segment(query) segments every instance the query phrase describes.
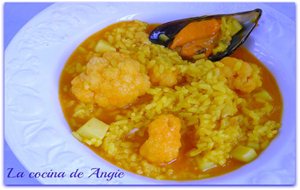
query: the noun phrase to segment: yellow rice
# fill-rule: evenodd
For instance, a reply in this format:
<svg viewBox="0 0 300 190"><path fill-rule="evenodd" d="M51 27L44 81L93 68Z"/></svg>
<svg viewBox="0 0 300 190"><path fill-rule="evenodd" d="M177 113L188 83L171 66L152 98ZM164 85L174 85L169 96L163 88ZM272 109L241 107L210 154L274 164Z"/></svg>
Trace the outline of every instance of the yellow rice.
<svg viewBox="0 0 300 190"><path fill-rule="evenodd" d="M272 99L265 98L262 94L269 95L262 89L256 92L249 98L244 98L240 96L228 86L228 81L221 73L224 64L221 62L212 62L208 60L201 59L192 64L188 61L184 60L175 52L165 47L153 44L148 39L148 35L145 31L148 25L146 23L135 21L136 22L125 23L104 34L104 40L120 52L127 55L136 60L141 64L143 73L151 69L163 77L166 72L174 71L178 72L180 77L185 77L186 83L172 87L152 86L146 93L152 97L151 101L129 107L126 112L118 115L115 122L111 123L108 131L103 141L101 148L108 157L115 160L116 165L139 174L159 179L175 179L182 178L191 179L208 177L199 173L199 177L187 172L178 176L172 169L158 166L147 161L138 154L139 144L129 141L124 140L124 137L137 129L136 135L143 136L146 131L145 127L158 115L172 113L182 120L183 130L189 127L194 127L197 135L197 141L196 148L189 152L189 155L199 162L206 161L212 162L218 165L224 165L230 157L230 153L237 144L252 147L256 150L260 151L267 147L271 140L278 132L280 124L274 121L264 121L262 118L270 114L273 108L272 103ZM94 108L92 105L80 103L76 108L73 115L75 117L88 118L92 117L91 113ZM264 106L259 109L251 108L251 101L261 101ZM229 123L235 123L231 126ZM262 80L258 78L255 80Z"/></svg>

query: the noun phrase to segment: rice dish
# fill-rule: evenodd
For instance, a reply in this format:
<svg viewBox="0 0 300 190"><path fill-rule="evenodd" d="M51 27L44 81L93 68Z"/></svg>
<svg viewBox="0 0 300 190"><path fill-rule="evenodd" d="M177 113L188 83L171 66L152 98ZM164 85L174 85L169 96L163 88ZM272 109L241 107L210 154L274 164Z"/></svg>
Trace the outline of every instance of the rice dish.
<svg viewBox="0 0 300 190"><path fill-rule="evenodd" d="M274 137L278 134L280 127L280 118L282 110L281 98L271 93L264 83L263 68L256 64L234 57L226 57L216 63L202 57L192 63L188 60L183 59L176 51L150 42L148 38L148 32L149 24L139 21L130 21L115 24L92 36L76 49L63 70L60 86L60 99L65 116L75 136L102 157L122 168L137 174L157 179L182 180L200 179L223 174L238 168L248 162L233 159L239 155L241 149L245 151L250 150L256 152L251 161L268 146ZM94 125L105 126L103 130L95 133L104 134L100 137L95 137L91 134L83 133L76 131L92 118L97 118L101 123ZM273 84L280 95L275 79ZM90 123L87 128L92 128Z"/></svg>

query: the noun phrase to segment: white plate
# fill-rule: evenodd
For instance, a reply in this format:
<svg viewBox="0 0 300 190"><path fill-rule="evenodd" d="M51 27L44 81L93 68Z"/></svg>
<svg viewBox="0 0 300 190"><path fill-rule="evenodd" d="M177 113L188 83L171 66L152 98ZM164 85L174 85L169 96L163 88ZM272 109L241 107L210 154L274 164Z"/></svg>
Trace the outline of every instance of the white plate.
<svg viewBox="0 0 300 190"><path fill-rule="evenodd" d="M176 19L207 14L214 14L237 12L260 8L264 11L258 27L254 31L246 45L269 69L275 76L280 87L284 101L284 111L280 133L267 149L253 162L235 171L222 176L208 179L188 182L159 181L136 175L126 171L125 177L121 179L115 179L108 181L104 179L86 178L79 179L65 178L61 179L41 178L37 179L44 184L293 184L295 180L295 74L295 23L280 13L264 4L222 3L106 3L62 4L54 4L37 15L21 29L8 46L5 52L5 137L13 152L24 166L30 171L64 171L69 172L78 169L89 173L90 168L99 167L104 171L117 171L117 167L102 159L85 146L74 139L62 113L58 97L58 87L60 74L67 59L75 48L90 35L108 25L121 20L129 20L136 19L152 23L164 22Z"/></svg>

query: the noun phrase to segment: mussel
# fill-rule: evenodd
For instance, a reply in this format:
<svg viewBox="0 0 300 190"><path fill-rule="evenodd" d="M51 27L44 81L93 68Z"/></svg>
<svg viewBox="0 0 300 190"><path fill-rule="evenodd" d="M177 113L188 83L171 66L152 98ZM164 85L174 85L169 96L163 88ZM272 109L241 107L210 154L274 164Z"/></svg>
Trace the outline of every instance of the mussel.
<svg viewBox="0 0 300 190"><path fill-rule="evenodd" d="M152 43L159 44L170 48L174 39L179 32L185 28L188 24L201 21L207 21L213 19L219 19L219 20L223 17L231 17L237 20L241 26L241 29L237 33L233 35L230 42L225 50L211 55L207 56L207 58L213 61L217 61L228 55L232 54L241 44L243 44L257 24L260 18L262 13L262 9L254 9L256 10L249 11L230 14L209 15L198 17L187 18L173 21L162 24L153 29L150 34L149 38Z"/></svg>

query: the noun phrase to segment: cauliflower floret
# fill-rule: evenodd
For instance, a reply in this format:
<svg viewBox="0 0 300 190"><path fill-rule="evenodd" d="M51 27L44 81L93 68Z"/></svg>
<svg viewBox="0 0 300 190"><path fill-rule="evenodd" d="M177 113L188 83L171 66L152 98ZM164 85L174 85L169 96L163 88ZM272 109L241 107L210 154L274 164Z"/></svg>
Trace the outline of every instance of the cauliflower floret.
<svg viewBox="0 0 300 190"><path fill-rule="evenodd" d="M141 71L141 66L138 62L120 53L114 52L105 52L102 57L92 57L87 65L86 71L75 77L72 81L72 93L81 101L87 103L97 103L101 107L109 109L120 108L128 105L134 102L138 96L145 94L146 90L150 88L149 77Z"/></svg>
<svg viewBox="0 0 300 190"><path fill-rule="evenodd" d="M180 139L181 137L180 132L181 124L180 119L171 114L166 115L162 115L153 121L148 125L148 131L149 137L144 144L140 147L140 154L144 157L151 162L158 163L166 163L171 161L177 158L181 144Z"/></svg>
<svg viewBox="0 0 300 190"><path fill-rule="evenodd" d="M262 80L261 80L259 68L255 65L254 64L250 64L239 59L238 59L231 57L226 57L221 60L221 61L224 65L224 67L222 71L224 75L228 80L229 84L229 87L234 90L238 90L244 93L250 93L254 90L262 85Z"/></svg>
<svg viewBox="0 0 300 190"><path fill-rule="evenodd" d="M81 101L85 103L89 103L93 102L94 96L94 92L90 89L90 85L88 81L89 79L89 77L84 73L82 73L76 77L71 81L72 87L71 89L73 94Z"/></svg>
<svg viewBox="0 0 300 190"><path fill-rule="evenodd" d="M156 65L151 69L149 71L149 75L151 82L155 85L170 87L171 87L177 84L178 82L179 75L177 71L175 70L171 70L173 69L171 66L171 68L167 70L165 69L162 71L160 71L160 65Z"/></svg>

